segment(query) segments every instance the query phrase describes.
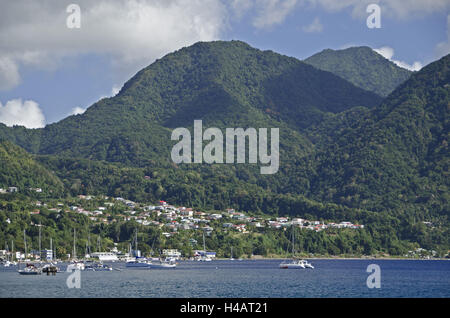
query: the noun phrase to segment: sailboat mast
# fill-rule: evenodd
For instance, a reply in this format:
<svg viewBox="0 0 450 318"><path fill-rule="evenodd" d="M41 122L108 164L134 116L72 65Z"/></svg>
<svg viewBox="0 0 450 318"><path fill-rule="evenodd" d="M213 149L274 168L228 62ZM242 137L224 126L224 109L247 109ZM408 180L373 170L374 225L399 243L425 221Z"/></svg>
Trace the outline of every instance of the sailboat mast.
<svg viewBox="0 0 450 318"><path fill-rule="evenodd" d="M76 240L76 236L75 229L74 230L74 235L73 250L73 259L77 258L76 257L76 242L75 244Z"/></svg>
<svg viewBox="0 0 450 318"><path fill-rule="evenodd" d="M41 222L39 225L39 261L42 261L41 256L42 256L41 241Z"/></svg>
<svg viewBox="0 0 450 318"><path fill-rule="evenodd" d="M26 236L26 230L24 230L24 240L25 254L25 260L27 257L27 251Z"/></svg>
<svg viewBox="0 0 450 318"><path fill-rule="evenodd" d="M90 232L88 235L88 242L87 243L88 249L87 253L90 255L91 254L90 243Z"/></svg>
<svg viewBox="0 0 450 318"><path fill-rule="evenodd" d="M205 234L203 231L203 244L205 255L206 257L206 253L205 238Z"/></svg>
<svg viewBox="0 0 450 318"><path fill-rule="evenodd" d="M293 257L295 257L295 228L293 225L293 229L292 236L293 237L292 240L293 248L292 246L293 250Z"/></svg>
<svg viewBox="0 0 450 318"><path fill-rule="evenodd" d="M97 238L97 252L101 252L101 239L99 235Z"/></svg>

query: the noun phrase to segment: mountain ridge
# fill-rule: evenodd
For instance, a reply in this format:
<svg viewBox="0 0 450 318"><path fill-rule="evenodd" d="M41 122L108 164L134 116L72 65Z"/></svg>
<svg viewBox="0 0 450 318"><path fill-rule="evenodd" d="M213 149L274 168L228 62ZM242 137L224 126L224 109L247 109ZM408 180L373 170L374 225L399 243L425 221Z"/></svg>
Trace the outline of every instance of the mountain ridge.
<svg viewBox="0 0 450 318"><path fill-rule="evenodd" d="M0 124L0 134L9 139L24 144L40 156L41 163L56 171L70 188L74 178L86 184L83 191L96 188L119 195L133 191L132 184L142 186L137 194L150 199L167 196L173 201L217 208L233 204L242 209L280 213L274 203L293 195L284 211L295 212L294 206L304 207L304 199L373 211L394 211L407 210L413 213L442 213L448 205L448 184L442 176L446 169L448 110L448 56L425 67L400 85L383 102L376 94L365 91L328 72L321 71L300 61L271 52L260 51L240 42L203 42L172 53L142 70L127 82L116 97L103 99L91 107L82 115L73 116L40 130L29 130L19 127L4 129ZM192 129L193 119L204 119L204 127L280 127L280 172L273 176L260 176L255 165L174 165L170 160L170 133L172 128L182 126ZM130 170L133 176L156 175L149 184L134 182L121 186ZM94 170L89 175L77 170L81 167ZM106 171L118 175L111 178L102 178ZM105 181L97 183L96 177Z"/></svg>
<svg viewBox="0 0 450 318"><path fill-rule="evenodd" d="M366 46L354 47L338 50L326 49L307 58L303 61L320 69L331 72L347 80L357 86L375 93L381 96L386 97L397 87L411 76L412 72L401 67L390 61L371 48Z"/></svg>

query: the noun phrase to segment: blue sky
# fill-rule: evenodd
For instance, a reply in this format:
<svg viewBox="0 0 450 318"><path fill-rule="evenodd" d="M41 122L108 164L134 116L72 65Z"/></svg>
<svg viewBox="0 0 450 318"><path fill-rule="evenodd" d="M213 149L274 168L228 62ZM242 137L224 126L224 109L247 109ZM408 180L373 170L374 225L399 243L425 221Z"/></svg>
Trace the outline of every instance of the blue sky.
<svg viewBox="0 0 450 318"><path fill-rule="evenodd" d="M242 40L257 48L269 50L303 59L326 48L338 49L364 45L377 49L383 48L380 53L406 67L419 68L449 53L450 0L421 1L405 0L366 1L298 0L172 0L92 1L84 0L67 2L61 1L41 1L31 2L19 0L0 6L0 121L8 125L18 124L33 128L58 121L74 113L80 113L104 96L113 96L127 80L142 68L168 53L201 40ZM381 29L369 29L365 23L369 14L365 10L369 3L378 3L381 9ZM68 29L66 21L71 12L65 12L69 3L79 3L81 22L80 29Z"/></svg>

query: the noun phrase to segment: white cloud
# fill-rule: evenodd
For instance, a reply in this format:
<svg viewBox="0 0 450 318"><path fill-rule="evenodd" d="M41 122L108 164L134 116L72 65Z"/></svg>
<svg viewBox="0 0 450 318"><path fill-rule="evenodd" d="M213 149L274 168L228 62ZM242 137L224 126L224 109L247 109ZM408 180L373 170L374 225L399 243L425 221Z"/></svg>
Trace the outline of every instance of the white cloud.
<svg viewBox="0 0 450 318"><path fill-rule="evenodd" d="M234 13L238 19L240 19L252 8L254 4L253 0L233 0L231 3L231 7Z"/></svg>
<svg viewBox="0 0 450 318"><path fill-rule="evenodd" d="M394 49L390 47L385 46L378 49L374 49L374 51L381 55L395 64L400 67L407 69L411 71L419 71L423 66L422 62L416 61L411 65L405 62L393 59L394 53Z"/></svg>
<svg viewBox="0 0 450 318"><path fill-rule="evenodd" d="M0 12L0 43L4 43L0 49L0 73L5 68L15 75L8 82L5 74L0 76L0 89L10 89L20 82L19 70L21 65L32 65L36 67L48 67L49 61L57 64L63 57L85 54L99 54L109 56L114 65L118 65L127 70L126 79L139 69L170 52L198 41L217 40L226 24L226 8L220 0L101 0L97 1L79 0L77 2L81 9L81 29L68 29L65 22L69 15L66 11L66 3L57 0L35 3L25 0L18 0L3 3Z"/></svg>
<svg viewBox="0 0 450 318"><path fill-rule="evenodd" d="M368 16L366 11L367 5L375 3L381 7L382 20L385 17L393 19L400 19L405 20L413 18L419 18L437 12L444 12L450 10L450 0L338 0L238 0L233 0L230 6L235 15L240 18L254 8L252 20L253 26L259 29L269 28L277 24L283 23L286 17L295 9L299 7L316 8L318 7L328 12L337 12L350 9L354 18L365 20Z"/></svg>
<svg viewBox="0 0 450 318"><path fill-rule="evenodd" d="M383 48L375 49L373 50L387 59L390 60L391 60L394 54L394 49L390 47L381 47Z"/></svg>
<svg viewBox="0 0 450 318"><path fill-rule="evenodd" d="M41 128L45 126L45 118L38 104L32 100L28 100L22 103L22 99L15 99L7 102L4 107L0 102L0 122L1 122L8 126L13 126L15 125L24 126L27 128Z"/></svg>
<svg viewBox="0 0 450 318"><path fill-rule="evenodd" d="M12 59L8 57L4 57L0 56L0 90L7 90L12 88L19 84L21 79L18 70L17 64Z"/></svg>
<svg viewBox="0 0 450 318"><path fill-rule="evenodd" d="M117 85L114 85L112 88L111 92L112 96L113 97L117 95L120 91L121 90L121 86Z"/></svg>
<svg viewBox="0 0 450 318"><path fill-rule="evenodd" d="M307 33L319 33L323 31L323 26L320 21L318 17L316 17L310 25L306 26L303 27L302 30Z"/></svg>
<svg viewBox="0 0 450 318"><path fill-rule="evenodd" d="M260 0L255 3L257 6L257 14L253 21L253 26L257 28L269 28L277 24L281 24L285 19L293 10L297 4L297 0Z"/></svg>
<svg viewBox="0 0 450 318"><path fill-rule="evenodd" d="M338 1L334 0L301 0L303 4L307 4L311 6L319 6L330 12L336 12L348 8L352 9L352 16L361 19L366 19L368 15L366 11L367 5L375 3L381 7L382 19L384 17L399 19L406 19L422 17L435 12L442 12L450 9L450 1L446 0L342 0Z"/></svg>
<svg viewBox="0 0 450 318"><path fill-rule="evenodd" d="M82 114L87 110L85 109L80 107L76 107L74 108L73 108L70 114L71 115L77 115Z"/></svg>
<svg viewBox="0 0 450 318"><path fill-rule="evenodd" d="M447 41L438 43L435 49L436 53L436 58L439 59L444 56L450 54L450 13L447 17Z"/></svg>

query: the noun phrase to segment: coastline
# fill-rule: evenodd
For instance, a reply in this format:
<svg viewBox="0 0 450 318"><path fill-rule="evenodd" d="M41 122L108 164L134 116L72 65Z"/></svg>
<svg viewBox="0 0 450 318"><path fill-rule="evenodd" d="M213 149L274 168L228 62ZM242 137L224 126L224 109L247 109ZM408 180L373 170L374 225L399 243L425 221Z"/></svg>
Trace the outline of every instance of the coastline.
<svg viewBox="0 0 450 318"><path fill-rule="evenodd" d="M417 258L395 257L385 257L387 256L379 257L368 257L370 256L364 257L322 257L318 256L310 257L304 257L300 256L297 258L308 260L401 260L424 261L434 261L438 260L445 261L450 261L449 258ZM275 260L281 261L291 258L289 257L253 257L251 258L243 258L240 260L248 260L257 261L262 260L260 261ZM228 258L217 258L214 260L222 261L231 260ZM233 259L236 261L239 259Z"/></svg>

